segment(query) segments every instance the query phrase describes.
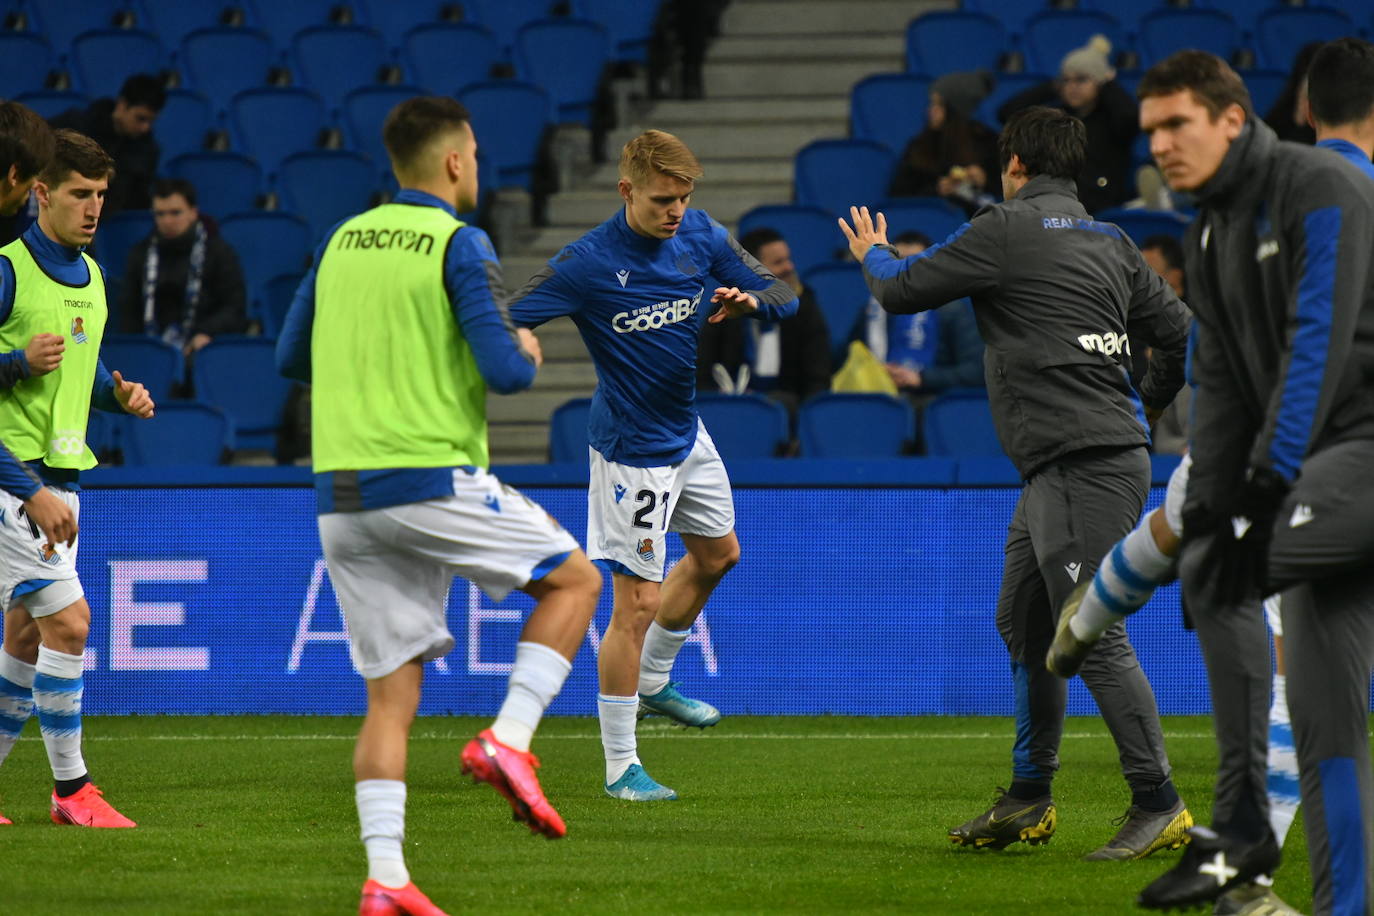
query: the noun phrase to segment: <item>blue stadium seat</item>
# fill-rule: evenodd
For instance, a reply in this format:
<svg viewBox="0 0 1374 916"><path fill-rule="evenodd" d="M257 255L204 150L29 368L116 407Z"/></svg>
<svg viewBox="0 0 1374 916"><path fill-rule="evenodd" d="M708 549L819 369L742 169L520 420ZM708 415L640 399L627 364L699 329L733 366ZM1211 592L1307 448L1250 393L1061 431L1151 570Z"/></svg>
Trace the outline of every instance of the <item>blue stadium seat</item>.
<svg viewBox="0 0 1374 916"><path fill-rule="evenodd" d="M512 81L488 81L468 86L459 92L458 98L469 110L478 142L495 166L495 175L488 177L486 182L494 189L507 186L517 186L529 189L543 136L552 119L552 110L548 95L541 88L527 83Z"/></svg>
<svg viewBox="0 0 1374 916"><path fill-rule="evenodd" d="M154 34L142 31L110 29L84 32L74 40L71 50L72 68L77 81L90 95L99 97L116 95L119 88L128 77L137 73L157 74L167 69L167 54Z"/></svg>
<svg viewBox="0 0 1374 916"><path fill-rule="evenodd" d="M197 397L223 410L233 421L237 448L275 450L277 432L282 424L283 412L293 383L278 374L275 362L275 341L261 337L225 337L221 336L197 353L191 370Z"/></svg>
<svg viewBox="0 0 1374 916"><path fill-rule="evenodd" d="M272 41L277 48L284 50L290 47L295 36L307 28L338 24L344 11L352 12L353 8L347 3L336 0L290 0L286 3L279 0L246 0L252 5L254 12L253 21Z"/></svg>
<svg viewBox="0 0 1374 916"><path fill-rule="evenodd" d="M255 159L266 174L273 174L285 158L295 153L318 148L321 133L329 123L324 102L315 92L300 87L266 87L242 91L231 101L230 110L235 146Z"/></svg>
<svg viewBox="0 0 1374 916"><path fill-rule="evenodd" d="M907 27L906 55L907 71L937 77L951 71L982 69L996 70L1001 57L1008 47L1006 31L998 20L981 13L957 11L931 11L916 17Z"/></svg>
<svg viewBox="0 0 1374 916"><path fill-rule="evenodd" d="M198 29L216 27L221 25L223 15L235 6L233 0L180 0L148 0L143 5L147 15L145 20L140 21L141 26L157 35L164 46L169 49L177 48L190 33Z"/></svg>
<svg viewBox="0 0 1374 916"><path fill-rule="evenodd" d="M382 127L386 117L397 104L407 99L426 94L426 90L414 85L397 85L393 86L370 86L355 90L346 97L343 107L342 118L350 143L355 150L365 155L383 172L389 172L389 158L382 137Z"/></svg>
<svg viewBox="0 0 1374 916"><path fill-rule="evenodd" d="M0 86L4 87L5 97L12 97L24 93L42 90L56 62L52 49L41 35L13 32L0 33Z"/></svg>
<svg viewBox="0 0 1374 916"><path fill-rule="evenodd" d="M363 86L376 84L381 70L388 62L385 44L379 33L369 28L358 26L324 26L306 29L298 34L292 43L292 53L297 69L296 82L316 91L333 111L338 109L348 93Z"/></svg>
<svg viewBox="0 0 1374 916"><path fill-rule="evenodd" d="M74 14L72 0L27 0L28 11L34 15L31 30L43 35L58 55L67 56L76 37L83 32L95 29L112 29L124 27L133 5L132 0L83 0L78 14ZM99 87L93 94L99 96L113 95L113 91L107 87Z"/></svg>
<svg viewBox="0 0 1374 916"><path fill-rule="evenodd" d="M197 188L198 208L219 220L233 213L255 209L263 189L263 171L254 160L240 154L228 152L206 151L183 154L167 163L167 172L172 176L188 180Z"/></svg>
<svg viewBox="0 0 1374 916"><path fill-rule="evenodd" d="M856 139L871 140L882 144L895 154L900 154L911 140L925 128L929 99L930 79L912 74L877 74L858 81L851 93L851 134Z"/></svg>
<svg viewBox="0 0 1374 916"><path fill-rule="evenodd" d="M122 428L124 416L100 410L90 410L88 417L85 440L87 445L102 464L110 462L111 455L122 448Z"/></svg>
<svg viewBox="0 0 1374 916"><path fill-rule="evenodd" d="M493 33L502 60L511 60L516 37L519 30L525 24L553 15L557 0L523 0L519 3L508 0L464 0L463 7L467 20L480 24Z"/></svg>
<svg viewBox="0 0 1374 916"><path fill-rule="evenodd" d="M968 217L963 211L941 198L935 197L892 198L880 203L878 208L883 212L887 222L889 239L895 238L905 232L921 232L930 238L933 243L941 243L967 221Z"/></svg>
<svg viewBox="0 0 1374 916"><path fill-rule="evenodd" d="M648 49L660 12L660 0L575 0L573 10L575 15L603 24L607 29L612 40L612 60L643 63L647 61Z"/></svg>
<svg viewBox="0 0 1374 916"><path fill-rule="evenodd" d="M802 272L804 284L814 293L818 306L824 315L831 342L832 365L839 368L844 362L848 342L870 297L860 264L850 262L821 265Z"/></svg>
<svg viewBox="0 0 1374 916"><path fill-rule="evenodd" d="M1162 211L1143 209L1112 208L1096 214L1095 219L1116 224L1132 238L1138 246L1148 237L1159 234L1165 234L1180 240L1191 221L1185 216L1173 211Z"/></svg>
<svg viewBox="0 0 1374 916"><path fill-rule="evenodd" d="M286 314L305 274L299 273L290 273L272 277L263 288L262 300L257 317L261 321L264 335L273 338L279 337Z"/></svg>
<svg viewBox="0 0 1374 916"><path fill-rule="evenodd" d="M1291 67L1296 56L1303 46L1314 41L1328 41L1356 33L1355 25L1347 14L1333 7L1285 7L1266 10L1258 17L1256 32L1260 61L1266 67L1287 70Z"/></svg>
<svg viewBox="0 0 1374 916"><path fill-rule="evenodd" d="M1143 65L1147 67L1184 48L1192 48L1211 52L1225 60L1230 60L1243 43L1241 28L1223 11L1194 8L1161 9L1148 13L1141 18L1139 28L1140 47Z"/></svg>
<svg viewBox="0 0 1374 916"><path fill-rule="evenodd" d="M298 274L304 270L311 253L312 234L304 220L293 214L280 211L243 212L226 218L220 222L221 235L236 251L242 268L250 304L250 314L261 317L267 304L269 283L281 274Z"/></svg>
<svg viewBox="0 0 1374 916"><path fill-rule="evenodd" d="M991 92L979 104L974 114L974 119L996 130L1000 130L1002 122L997 115L998 110L1012 97L1030 88L1048 81L1053 77L1040 73L998 73L996 77L996 82Z"/></svg>
<svg viewBox="0 0 1374 916"><path fill-rule="evenodd" d="M1199 0L1197 5L1227 13L1247 35L1253 35L1259 15L1265 10L1279 5L1278 0Z"/></svg>
<svg viewBox="0 0 1374 916"><path fill-rule="evenodd" d="M213 28L193 31L183 42L178 57L189 87L199 90L220 111L226 110L231 100L238 92L266 85L270 71L281 63L280 56L265 33L255 30L236 28Z"/></svg>
<svg viewBox="0 0 1374 916"><path fill-rule="evenodd" d="M377 170L371 161L356 153L334 150L322 150L294 154L283 162L278 173L278 186L284 200L291 210L303 218L309 226L312 245L318 243L329 229L343 219L368 209L379 184Z"/></svg>
<svg viewBox="0 0 1374 916"><path fill-rule="evenodd" d="M801 406L798 415L798 427L802 457L855 459L897 457L911 445L915 436L915 414L911 403L904 398L881 394L845 393L826 393L813 396Z"/></svg>
<svg viewBox="0 0 1374 916"><path fill-rule="evenodd" d="M480 25L469 23L443 23L420 26L405 34L402 55L414 84L434 93L453 94L468 85L489 79L500 54L496 40L492 33Z"/></svg>
<svg viewBox="0 0 1374 916"><path fill-rule="evenodd" d="M896 156L880 143L866 140L817 140L799 150L794 161L795 198L798 204L820 207L834 214L848 215L851 205L874 207L885 195L896 164Z"/></svg>
<svg viewBox="0 0 1374 916"><path fill-rule="evenodd" d="M105 271L108 301L117 308L124 279L128 254L137 244L152 233L154 225L150 210L125 210L100 220L93 248L93 255Z"/></svg>
<svg viewBox="0 0 1374 916"><path fill-rule="evenodd" d="M1010 32L1018 34L1023 30L1027 20L1034 15L1051 7L1048 0L966 0L963 4L964 9L989 15L1003 24Z"/></svg>
<svg viewBox="0 0 1374 916"><path fill-rule="evenodd" d="M1280 70L1256 70L1243 71L1243 79L1250 93L1254 110L1260 117L1264 117L1277 102L1287 82L1287 74Z"/></svg>
<svg viewBox="0 0 1374 916"><path fill-rule="evenodd" d="M101 361L110 372L118 370L126 380L140 382L145 386L160 409L162 402L172 397L174 387L182 383L184 372L184 360L180 349L160 339L142 334L106 334L101 345Z"/></svg>
<svg viewBox="0 0 1374 916"><path fill-rule="evenodd" d="M725 395L709 393L698 393L696 400L697 411L720 454L726 461L743 459L776 457L789 437L789 417L786 409L781 404L758 395Z"/></svg>
<svg viewBox="0 0 1374 916"><path fill-rule="evenodd" d="M16 95L16 100L28 106L45 119L51 119L73 108L85 108L89 103L89 99L81 93L71 91L53 90L35 90Z"/></svg>
<svg viewBox="0 0 1374 916"><path fill-rule="evenodd" d="M162 160L167 161L179 155L204 149L207 135L216 125L215 111L209 101L198 92L184 89L173 89L168 91L166 104L158 116L155 129Z"/></svg>
<svg viewBox="0 0 1374 916"><path fill-rule="evenodd" d="M956 457L1001 456L1005 454L996 435L986 392L979 389L955 389L941 395L924 408L922 420L923 436L927 454L934 456Z"/></svg>
<svg viewBox="0 0 1374 916"><path fill-rule="evenodd" d="M1115 18L1104 13L1090 10L1049 10L1035 15L1028 21L1025 31L1026 69L1058 75L1063 57L1069 52L1085 45L1096 34L1104 34L1112 45L1111 57L1123 49L1126 32Z"/></svg>
<svg viewBox="0 0 1374 916"><path fill-rule="evenodd" d="M516 69L520 77L547 90L553 104L557 121L590 124L592 113L602 81L603 72L610 58L610 41L606 28L592 21L568 19L546 19L526 24L517 33L514 51Z"/></svg>
<svg viewBox="0 0 1374 916"><path fill-rule="evenodd" d="M798 271L802 272L822 264L835 263L847 246L833 215L816 207L783 204L759 206L742 215L739 222L738 233L741 237L754 229L771 228L783 235L788 244Z"/></svg>
<svg viewBox="0 0 1374 916"><path fill-rule="evenodd" d="M133 420L122 425L121 433L125 464L135 466L210 466L222 464L234 444L234 431L232 422L223 411L199 401L173 401L158 404L154 418L146 421Z"/></svg>
<svg viewBox="0 0 1374 916"><path fill-rule="evenodd" d="M554 463L571 463L584 464L588 459L588 422L591 398L578 398L567 401L554 410L550 418L549 431L549 460Z"/></svg>
<svg viewBox="0 0 1374 916"><path fill-rule="evenodd" d="M449 0L368 0L366 22L381 34L389 50L396 51L402 48L408 33L415 29L423 29L434 24L453 23L456 12L461 9Z"/></svg>

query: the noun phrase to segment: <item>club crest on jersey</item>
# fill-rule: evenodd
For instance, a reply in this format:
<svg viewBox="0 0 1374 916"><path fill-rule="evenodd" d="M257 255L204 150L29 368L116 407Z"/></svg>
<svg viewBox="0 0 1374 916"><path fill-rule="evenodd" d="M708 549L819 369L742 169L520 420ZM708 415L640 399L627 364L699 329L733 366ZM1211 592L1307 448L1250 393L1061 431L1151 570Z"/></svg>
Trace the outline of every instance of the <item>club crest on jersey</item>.
<svg viewBox="0 0 1374 916"><path fill-rule="evenodd" d="M53 547L48 545L45 545L39 548L39 553L41 561L48 565L54 566L61 562L61 557Z"/></svg>
<svg viewBox="0 0 1374 916"><path fill-rule="evenodd" d="M84 323L83 318L78 316L72 319L71 331L71 335L74 342L80 344L88 342L88 338L84 330Z"/></svg>
<svg viewBox="0 0 1374 916"><path fill-rule="evenodd" d="M686 321L696 314L705 289L701 286L693 297L664 301L617 313L611 319L613 330L621 334L654 329Z"/></svg>
<svg viewBox="0 0 1374 916"><path fill-rule="evenodd" d="M647 561L653 561L655 557L653 545L653 540L650 538L643 538L637 543L636 552L640 558Z"/></svg>

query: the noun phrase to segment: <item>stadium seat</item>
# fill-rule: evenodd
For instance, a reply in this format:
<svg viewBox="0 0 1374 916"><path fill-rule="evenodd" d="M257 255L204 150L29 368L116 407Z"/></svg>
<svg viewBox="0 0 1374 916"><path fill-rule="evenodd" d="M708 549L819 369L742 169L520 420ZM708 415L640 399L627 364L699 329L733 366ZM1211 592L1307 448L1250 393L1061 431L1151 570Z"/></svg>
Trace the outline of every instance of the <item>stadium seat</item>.
<svg viewBox="0 0 1374 916"><path fill-rule="evenodd" d="M818 266L802 272L804 285L811 289L824 316L831 342L832 365L837 368L844 363L847 345L870 296L860 265L853 263L833 263Z"/></svg>
<svg viewBox="0 0 1374 916"><path fill-rule="evenodd" d="M317 92L332 111L340 108L346 95L359 87L378 84L384 66L388 63L385 44L379 33L369 28L358 26L323 26L305 29L297 35L292 44L292 56L296 66L296 82Z"/></svg>
<svg viewBox="0 0 1374 916"><path fill-rule="evenodd" d="M85 437L87 445L102 464L109 462L113 454L122 448L122 428L124 417L113 413L96 409L89 412Z"/></svg>
<svg viewBox="0 0 1374 916"><path fill-rule="evenodd" d="M546 90L554 107L556 121L560 123L574 122L589 125L611 49L608 31L599 24L585 20L565 19L546 19L527 24L520 29L515 39L514 58L517 72L520 77Z"/></svg>
<svg viewBox="0 0 1374 916"><path fill-rule="evenodd" d="M955 389L941 395L924 408L922 420L923 436L927 454L934 456L957 457L1000 456L1005 455L996 434L986 392L980 389Z"/></svg>
<svg viewBox="0 0 1374 916"><path fill-rule="evenodd" d="M696 399L697 410L720 455L727 461L732 460L776 457L787 441L789 434L789 418L787 410L780 404L759 395L725 395L699 392Z"/></svg>
<svg viewBox="0 0 1374 916"><path fill-rule="evenodd" d="M100 220L93 248L93 256L105 270L107 290L107 297L114 308L118 307L129 252L153 231L154 225L150 210L126 210Z"/></svg>
<svg viewBox="0 0 1374 916"><path fill-rule="evenodd" d="M1132 238L1138 246L1148 237L1159 234L1164 234L1180 240L1191 221L1185 216L1173 211L1164 211L1141 209L1111 208L1096 214L1095 219L1116 224Z"/></svg>
<svg viewBox="0 0 1374 916"><path fill-rule="evenodd" d="M280 64L280 58L266 34L255 30L236 28L213 28L193 31L183 42L178 57L187 85L198 90L220 111L225 111L233 97L239 92L266 85L271 71Z"/></svg>
<svg viewBox="0 0 1374 916"><path fill-rule="evenodd" d="M13 32L2 32L0 36L0 86L4 87L5 97L13 97L23 93L43 90L56 62L52 49L41 35Z"/></svg>
<svg viewBox="0 0 1374 916"><path fill-rule="evenodd" d="M235 7L234 0L191 0L187 2L170 2L166 0L150 0L143 5L147 14L146 21L141 21L141 27L157 35L164 47L170 49L178 48L187 36L198 29L213 28L222 25L227 14L232 13Z"/></svg>
<svg viewBox="0 0 1374 916"><path fill-rule="evenodd" d="M996 82L991 92L979 104L974 114L974 119L995 130L1000 130L1002 122L996 113L1012 97L1028 89L1043 84L1053 78L1041 73L998 73L996 77Z"/></svg>
<svg viewBox="0 0 1374 916"><path fill-rule="evenodd" d="M611 56L613 60L646 63L649 46L660 12L660 0L574 0L573 9L574 15L603 24L608 31L611 41Z"/></svg>
<svg viewBox="0 0 1374 916"><path fill-rule="evenodd" d="M1280 70L1269 70L1249 70L1243 72L1243 79L1250 93L1254 109L1258 116L1264 117L1278 101L1287 82L1287 74Z"/></svg>
<svg viewBox="0 0 1374 916"><path fill-rule="evenodd" d="M250 314L261 316L266 304L269 283L281 274L298 274L304 270L311 253L311 232L305 221L292 213L259 211L236 214L220 221L221 235L236 251L242 268L250 304Z"/></svg>
<svg viewBox="0 0 1374 916"><path fill-rule="evenodd" d="M858 81L851 93L851 134L855 139L868 140L880 143L893 153L900 155L911 139L924 130L929 100L930 79L912 74L877 74Z"/></svg>
<svg viewBox="0 0 1374 916"><path fill-rule="evenodd" d="M389 172L389 159L382 137L382 127L386 117L396 105L407 99L426 94L426 90L414 85L366 86L353 91L344 100L342 119L352 148L368 157L382 172Z"/></svg>
<svg viewBox="0 0 1374 916"><path fill-rule="evenodd" d="M1063 57L1069 52L1085 45L1096 34L1105 35L1112 45L1111 58L1124 48L1125 31L1117 20L1105 13L1082 9L1072 10L1050 10L1036 14L1028 22L1025 30L1026 68L1031 71L1058 74Z"/></svg>
<svg viewBox="0 0 1374 916"><path fill-rule="evenodd" d="M490 31L495 38L501 59L511 60L517 33L523 25L554 14L558 0L524 0L518 3L507 0L464 0L463 7L467 20L480 24Z"/></svg>
<svg viewBox="0 0 1374 916"><path fill-rule="evenodd" d="M458 98L469 110L478 141L495 167L495 175L488 179L493 189L509 186L530 187L544 134L552 119L552 110L548 95L537 86L517 81L489 81L471 85L460 91Z"/></svg>
<svg viewBox="0 0 1374 916"><path fill-rule="evenodd" d="M576 398L568 401L556 408L550 417L549 432L549 447L550 461L554 463L585 463L588 459L588 421L591 403L591 398Z"/></svg>
<svg viewBox="0 0 1374 916"><path fill-rule="evenodd" d="M1005 29L997 19L981 13L958 11L931 11L917 17L907 26L906 57L908 71L934 77L953 71L980 69L998 70L1000 59L1007 49L1008 41Z"/></svg>
<svg viewBox="0 0 1374 916"><path fill-rule="evenodd" d="M83 0L78 14L74 14L72 0L27 0L27 10L33 14L32 30L45 36L57 55L66 56L78 34L91 30L126 28L135 22L130 12L132 0ZM101 96L114 94L106 87L101 87L93 94Z"/></svg>
<svg viewBox="0 0 1374 916"><path fill-rule="evenodd" d="M277 48L284 50L290 47L295 36L308 28L340 24L354 19L354 6L339 0L290 0L286 3L279 0L240 0L252 4L254 12L253 21L271 40Z"/></svg>
<svg viewBox="0 0 1374 916"><path fill-rule="evenodd" d="M1148 67L1181 49L1190 48L1208 51L1228 61L1243 44L1241 30L1232 18L1222 11L1191 7L1175 9L1158 9L1143 16L1138 27L1143 66Z"/></svg>
<svg viewBox="0 0 1374 916"><path fill-rule="evenodd" d="M872 207L885 197L896 162L896 156L880 143L866 140L817 140L799 150L794 161L795 198L798 204L818 207L837 215L847 215L851 205Z"/></svg>
<svg viewBox="0 0 1374 916"><path fill-rule="evenodd" d="M222 464L234 445L234 430L232 422L224 412L210 405L196 401L173 401L158 403L155 418L147 422L134 420L122 424L121 435L125 464L133 466L210 466Z"/></svg>
<svg viewBox="0 0 1374 916"><path fill-rule="evenodd" d="M1256 27L1256 35L1261 63L1267 67L1288 71L1302 47L1311 42L1333 40L1356 32L1355 25L1343 11L1332 7L1285 7L1267 9L1259 15Z"/></svg>
<svg viewBox="0 0 1374 916"><path fill-rule="evenodd" d="M85 108L89 103L89 99L82 94L74 91L50 90L37 90L16 95L16 100L24 104L46 119L51 119L73 108Z"/></svg>
<svg viewBox="0 0 1374 916"><path fill-rule="evenodd" d="M198 208L219 220L231 214L256 208L263 189L263 173L261 167L253 160L237 153L206 151L183 154L167 163L167 171L172 176L188 180L197 188Z"/></svg>
<svg viewBox="0 0 1374 916"><path fill-rule="evenodd" d="M967 221L969 217L962 211L940 197L920 197L916 198L895 198L880 202L878 206L886 218L889 238L895 238L905 232L920 232L930 238L933 243L941 243Z"/></svg>
<svg viewBox="0 0 1374 916"><path fill-rule="evenodd" d="M413 83L432 93L453 94L468 85L489 79L500 54L496 40L491 32L479 25L470 23L441 23L416 27L404 35L402 55Z"/></svg>
<svg viewBox="0 0 1374 916"><path fill-rule="evenodd" d="M158 116L155 131L162 161L167 161L179 155L204 149L207 136L216 125L215 112L209 101L198 92L182 89L172 89L167 92L166 104Z"/></svg>
<svg viewBox="0 0 1374 916"><path fill-rule="evenodd" d="M1259 14L1267 9L1279 5L1278 0L1206 0L1195 4L1227 13L1247 35L1253 35Z"/></svg>
<svg viewBox="0 0 1374 916"><path fill-rule="evenodd" d="M184 360L180 349L160 339L143 334L106 334L102 342L100 358L108 371L120 371L123 377L143 384L160 409L162 402L172 397L175 387L182 383L184 372Z"/></svg>
<svg viewBox="0 0 1374 916"><path fill-rule="evenodd" d="M110 29L84 32L74 40L70 54L73 73L79 85L94 97L115 96L126 78L137 73L157 74L167 69L167 54L154 34L142 31Z"/></svg>
<svg viewBox="0 0 1374 916"><path fill-rule="evenodd" d="M273 175L288 155L318 148L321 134L329 122L323 100L315 92L299 87L267 87L242 91L229 104L235 146L255 159L266 174Z"/></svg>
<svg viewBox="0 0 1374 916"><path fill-rule="evenodd" d="M1021 34L1028 19L1037 13L1050 8L1049 0L965 0L962 8L993 17L1005 26L1012 33Z"/></svg>
<svg viewBox="0 0 1374 916"><path fill-rule="evenodd" d="M826 393L813 396L801 406L798 415L798 427L802 457L823 458L886 458L899 456L912 444L915 436L915 414L911 403L904 398L881 394L845 393Z"/></svg>
<svg viewBox="0 0 1374 916"><path fill-rule="evenodd" d="M279 337L287 313L303 278L302 272L273 276L263 287L262 300L256 317L261 321L264 335L273 338Z"/></svg>
<svg viewBox="0 0 1374 916"><path fill-rule="evenodd" d="M438 24L454 24L461 13L461 7L447 0L368 0L366 22L380 33L389 51L399 51L403 46L409 32Z"/></svg>
<svg viewBox="0 0 1374 916"><path fill-rule="evenodd" d="M785 205L765 205L754 208L742 215L739 222L738 233L740 237L757 228L771 228L782 234L788 243L795 265L800 273L819 265L836 262L842 251L847 250L843 236L839 232L835 217L828 212L815 207Z"/></svg>
<svg viewBox="0 0 1374 916"><path fill-rule="evenodd" d="M275 341L261 337L219 337L196 354L192 372L197 397L223 410L233 421L237 448L274 450L278 431L282 424L284 408L293 383L278 374L275 362Z"/></svg>
<svg viewBox="0 0 1374 916"><path fill-rule="evenodd" d="M284 161L278 173L278 186L284 200L291 210L303 218L309 226L311 245L317 244L328 230L343 219L369 209L378 186L377 170L371 161L356 153L334 150L322 150L294 154Z"/></svg>

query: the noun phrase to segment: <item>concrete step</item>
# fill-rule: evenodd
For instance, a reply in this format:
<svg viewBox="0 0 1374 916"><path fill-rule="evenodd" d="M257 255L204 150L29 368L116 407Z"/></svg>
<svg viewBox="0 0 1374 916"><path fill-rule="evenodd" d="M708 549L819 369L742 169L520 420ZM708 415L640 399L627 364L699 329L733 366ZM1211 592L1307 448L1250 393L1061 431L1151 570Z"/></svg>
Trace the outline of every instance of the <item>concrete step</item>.
<svg viewBox="0 0 1374 916"><path fill-rule="evenodd" d="M829 0L736 0L727 9L723 17L721 31L723 36L741 35L822 34L867 31L878 33L904 33L905 26L915 16L932 9L953 9L957 4L948 0Z"/></svg>
<svg viewBox="0 0 1374 916"><path fill-rule="evenodd" d="M703 162L717 155L734 159L752 157L791 158L798 149L816 139L844 137L849 132L846 119L807 119L793 122L685 125L674 132ZM637 125L632 128L615 130L608 136L608 149L617 149L644 130L644 126Z"/></svg>
<svg viewBox="0 0 1374 916"><path fill-rule="evenodd" d="M849 117L849 96L845 94L802 98L750 97L706 99L690 101L670 100L660 101L639 120L674 132L683 125L689 124L761 121L792 121L816 118L843 120Z"/></svg>
<svg viewBox="0 0 1374 916"><path fill-rule="evenodd" d="M553 320L537 328L535 332L540 341L541 350L545 359L545 365L541 368L540 377L551 363L562 362L585 362L590 366L590 358L577 328L569 318L564 317ZM591 385L595 383L594 374L591 378ZM540 384L537 376L536 385Z"/></svg>
<svg viewBox="0 0 1374 916"><path fill-rule="evenodd" d="M542 464L548 461L548 427L546 423L490 422L489 427L489 445L492 464Z"/></svg>
<svg viewBox="0 0 1374 916"><path fill-rule="evenodd" d="M786 64L768 60L759 60L715 63L706 67L703 74L706 97L712 99L720 98L775 95L785 97L834 95L837 90L847 91L862 78L876 73L897 72L903 69L903 59L899 53L862 56L858 59L798 58Z"/></svg>
<svg viewBox="0 0 1374 916"><path fill-rule="evenodd" d="M571 391L589 393L596 386L597 380L593 364L584 351L575 358L552 360L545 360L540 367L532 391L548 390ZM576 342L580 345L580 337Z"/></svg>
<svg viewBox="0 0 1374 916"><path fill-rule="evenodd" d="M767 60L786 65L796 59L832 58L837 59L863 59L878 55L886 57L904 54L905 32L900 29L886 32L854 32L799 34L755 34L723 35L712 44L707 59L708 67L719 63L755 60Z"/></svg>
<svg viewBox="0 0 1374 916"><path fill-rule="evenodd" d="M591 390L566 390L552 389L540 390L536 388L510 396L488 394L487 405L488 417L503 423L515 422L547 424L554 410L563 403L573 398L590 396Z"/></svg>
<svg viewBox="0 0 1374 916"><path fill-rule="evenodd" d="M791 182L777 182L743 185L718 186L705 183L692 195L691 206L706 210L717 220L727 224L736 222L740 215L760 203L784 201L792 196ZM607 217L608 196L599 191L573 191L561 193L550 199L549 216L551 225L561 226L596 225Z"/></svg>

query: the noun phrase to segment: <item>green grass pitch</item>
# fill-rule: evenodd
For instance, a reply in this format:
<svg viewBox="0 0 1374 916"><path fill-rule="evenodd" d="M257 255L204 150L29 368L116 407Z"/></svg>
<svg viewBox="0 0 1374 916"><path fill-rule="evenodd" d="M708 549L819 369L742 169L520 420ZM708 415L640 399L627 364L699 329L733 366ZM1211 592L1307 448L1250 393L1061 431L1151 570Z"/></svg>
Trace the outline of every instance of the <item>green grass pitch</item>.
<svg viewBox="0 0 1374 916"><path fill-rule="evenodd" d="M1056 789L1060 826L1049 846L990 852L952 848L944 831L982 810L1008 778L1012 723L1003 718L740 718L701 733L672 728L653 718L640 725L640 750L649 772L683 796L678 802L636 805L605 798L598 728L593 719L548 718L536 738L545 790L570 825L567 839L548 842L511 821L505 800L458 774L458 751L485 720L429 717L417 721L411 743L406 854L413 877L438 905L453 913L758 913L1101 914L1133 912L1133 895L1177 858L1171 851L1140 862L1083 863L1079 858L1109 837L1129 801L1111 743L1097 718L1069 719ZM341 914L355 911L365 868L353 803L350 758L358 719L277 717L90 717L86 723L86 758L111 802L141 824L136 831L96 831L54 826L48 820L49 771L34 722L0 772L0 809L16 823L0 829L0 912L39 916L106 914ZM1216 756L1209 718L1171 718L1164 721L1177 784L1199 822L1207 823ZM1289 837L1276 889L1300 910L1311 905L1301 818Z"/></svg>

